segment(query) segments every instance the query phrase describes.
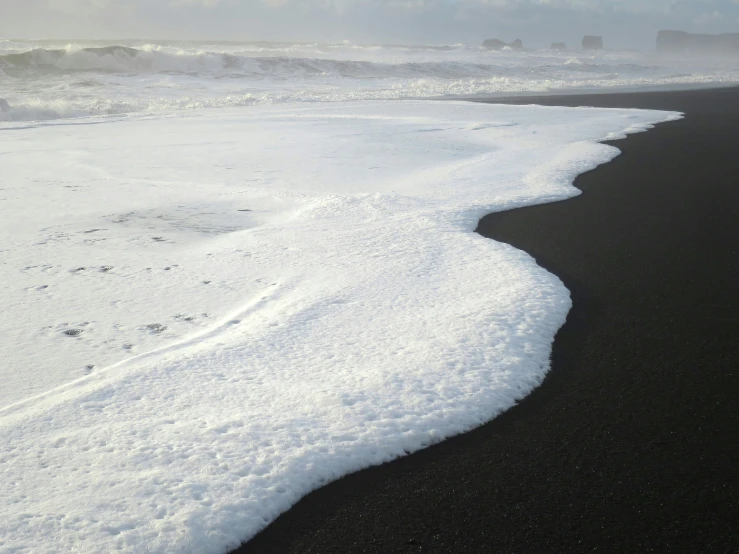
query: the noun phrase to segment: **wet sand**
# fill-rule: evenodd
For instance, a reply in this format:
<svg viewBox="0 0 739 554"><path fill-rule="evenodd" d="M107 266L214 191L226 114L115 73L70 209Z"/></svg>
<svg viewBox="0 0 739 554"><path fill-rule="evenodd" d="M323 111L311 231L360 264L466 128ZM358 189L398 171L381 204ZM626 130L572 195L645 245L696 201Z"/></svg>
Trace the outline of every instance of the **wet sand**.
<svg viewBox="0 0 739 554"><path fill-rule="evenodd" d="M739 88L696 91L592 95L513 99L511 103L660 109L686 112L686 118L612 143L623 151L617 159L579 177L574 184L585 192L575 199L489 215L482 219L477 231L484 236L514 245L535 257L538 263L561 278L572 294L574 306L553 347L552 368L543 385L513 409L480 428L394 462L352 474L307 496L237 552L241 553L540 552L739 552Z"/></svg>

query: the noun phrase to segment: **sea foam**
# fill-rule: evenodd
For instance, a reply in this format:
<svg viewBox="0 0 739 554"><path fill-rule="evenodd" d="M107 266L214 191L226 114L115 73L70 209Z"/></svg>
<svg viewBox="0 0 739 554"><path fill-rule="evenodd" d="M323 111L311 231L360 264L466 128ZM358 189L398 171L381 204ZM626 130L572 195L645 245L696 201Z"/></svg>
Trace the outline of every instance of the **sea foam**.
<svg viewBox="0 0 739 554"><path fill-rule="evenodd" d="M611 159L619 151L597 143L677 116L665 112L501 106L467 103L410 101L266 107L84 125L58 125L2 131L13 139L0 141L3 175L0 227L5 316L0 323L4 410L0 410L0 552L224 552L250 537L312 489L352 471L409 453L485 422L515 404L539 384L548 370L551 342L571 306L567 289L527 254L472 233L484 213L568 198L579 192L570 185L575 176Z"/></svg>

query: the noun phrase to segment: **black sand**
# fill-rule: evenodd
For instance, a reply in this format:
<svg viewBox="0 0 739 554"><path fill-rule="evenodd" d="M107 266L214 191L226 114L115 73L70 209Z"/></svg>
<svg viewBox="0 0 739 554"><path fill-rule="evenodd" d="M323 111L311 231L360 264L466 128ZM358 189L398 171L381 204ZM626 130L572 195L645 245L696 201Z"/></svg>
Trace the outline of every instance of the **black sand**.
<svg viewBox="0 0 739 554"><path fill-rule="evenodd" d="M687 118L614 143L624 152L616 160L578 178L576 184L585 194L575 199L486 216L477 232L530 252L542 266L559 276L573 294L574 307L554 343L552 370L542 386L512 410L478 429L402 459L351 475L309 495L245 546L239 553L555 552L739 552L739 89L704 91L576 96L537 99L535 103L661 109L686 112Z"/></svg>

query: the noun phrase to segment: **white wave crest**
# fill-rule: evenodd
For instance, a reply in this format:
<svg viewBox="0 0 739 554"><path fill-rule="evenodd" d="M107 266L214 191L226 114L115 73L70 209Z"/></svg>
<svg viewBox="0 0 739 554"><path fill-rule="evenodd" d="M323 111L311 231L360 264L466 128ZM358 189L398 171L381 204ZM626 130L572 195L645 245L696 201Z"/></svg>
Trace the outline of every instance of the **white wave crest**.
<svg viewBox="0 0 739 554"><path fill-rule="evenodd" d="M632 52L562 53L543 51L492 52L478 47L459 45L438 46L267 43L126 42L115 46L101 41L73 44L21 41L0 43L0 96L10 104L0 115L0 123L140 113L156 113L205 108L235 107L296 102L316 102L495 95L539 94L554 91L603 90L618 87L675 87L725 84L739 82L739 70L729 61L715 61L709 66L689 60L668 60Z"/></svg>
<svg viewBox="0 0 739 554"><path fill-rule="evenodd" d="M432 59L405 57L377 60L337 59L278 55L255 55L254 51L238 52L221 52L165 48L155 45L145 45L138 48L122 46L88 47L69 46L62 49L37 48L23 52L0 55L0 67L18 75L28 72L61 72L142 73L173 73L217 76L285 79L310 76L364 79L391 78L433 78L448 79L481 78L514 74L520 71L518 64L511 65L519 56L517 52L491 53L466 59ZM542 70L563 65L561 59L551 57L543 60ZM594 72L604 69L604 64L590 63L584 66ZM639 64L627 64L628 69L639 70ZM571 59L565 65L573 64Z"/></svg>

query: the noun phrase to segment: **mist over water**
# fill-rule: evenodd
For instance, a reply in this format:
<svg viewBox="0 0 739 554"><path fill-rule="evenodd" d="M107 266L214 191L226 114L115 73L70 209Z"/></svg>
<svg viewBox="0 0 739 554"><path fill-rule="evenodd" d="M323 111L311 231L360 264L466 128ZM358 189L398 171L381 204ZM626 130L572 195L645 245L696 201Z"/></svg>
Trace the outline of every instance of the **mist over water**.
<svg viewBox="0 0 739 554"><path fill-rule="evenodd" d="M531 51L490 51L477 46L457 45L436 46L358 45L350 43L320 44L269 43L265 42L221 43L175 41L94 41L76 42L0 40L0 100L0 121L9 122L123 114L156 113L203 108L216 108L292 102L327 102L344 100L455 97L471 95L503 95L632 87L709 85L739 82L739 70L733 60L696 61L633 52Z"/></svg>

